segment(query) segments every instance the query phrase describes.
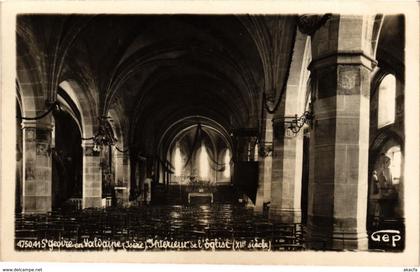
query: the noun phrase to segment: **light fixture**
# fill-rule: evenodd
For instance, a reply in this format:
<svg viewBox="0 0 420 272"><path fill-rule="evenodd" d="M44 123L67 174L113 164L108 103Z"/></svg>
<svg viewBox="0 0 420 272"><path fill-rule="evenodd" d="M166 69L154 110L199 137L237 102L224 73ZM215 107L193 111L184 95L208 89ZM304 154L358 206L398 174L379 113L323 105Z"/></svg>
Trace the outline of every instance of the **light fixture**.
<svg viewBox="0 0 420 272"><path fill-rule="evenodd" d="M99 152L102 150L103 146L113 146L117 142L117 138L114 137L112 129L108 123L107 119L109 119L110 118L105 116L100 118L100 124L97 132L94 137L88 138L84 138L81 140L93 140L93 145L94 143L93 150L95 152Z"/></svg>
<svg viewBox="0 0 420 272"><path fill-rule="evenodd" d="M293 115L295 116L290 116L276 117L272 119L273 123L281 123L287 125L287 129L292 132L294 136L298 134L302 127L306 124L311 125L313 118L313 113L309 111L305 111L299 118L297 114Z"/></svg>

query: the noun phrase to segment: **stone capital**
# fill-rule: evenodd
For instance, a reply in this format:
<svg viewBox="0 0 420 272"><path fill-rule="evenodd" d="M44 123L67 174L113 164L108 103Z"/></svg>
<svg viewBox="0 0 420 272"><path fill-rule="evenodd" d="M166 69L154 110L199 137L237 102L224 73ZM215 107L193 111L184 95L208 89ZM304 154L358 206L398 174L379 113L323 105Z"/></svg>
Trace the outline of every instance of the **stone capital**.
<svg viewBox="0 0 420 272"><path fill-rule="evenodd" d="M129 153L127 152L121 152L117 150L115 150L116 152L115 154L116 158L125 159L129 158Z"/></svg>
<svg viewBox="0 0 420 272"><path fill-rule="evenodd" d="M90 141L84 141L83 143L82 141L83 154L85 156L95 157L99 157L101 154L101 152L97 151L94 150L94 143Z"/></svg>
<svg viewBox="0 0 420 272"><path fill-rule="evenodd" d="M273 148L273 142L268 142L264 141L259 144L259 149L258 151L259 155L265 158L266 157L270 157L272 156Z"/></svg>
<svg viewBox="0 0 420 272"><path fill-rule="evenodd" d="M361 50L349 50L347 51L337 51L322 55L312 60L308 67L308 69L312 72L316 71L323 68L328 67L340 65L350 65L355 66L357 65L366 67L370 72L377 66L377 61L363 51Z"/></svg>
<svg viewBox="0 0 420 272"><path fill-rule="evenodd" d="M23 130L24 129L29 129L31 128L39 130L52 130L54 126L53 125L52 123L42 122L38 120L23 120L21 124Z"/></svg>
<svg viewBox="0 0 420 272"><path fill-rule="evenodd" d="M93 141L82 141L82 145L81 143L82 148L86 149L87 148L93 148L94 146L94 145Z"/></svg>
<svg viewBox="0 0 420 272"><path fill-rule="evenodd" d="M319 15L303 14L305 15L302 15L298 16L297 22L299 30L304 34L308 35L312 35L324 24L325 24L328 19L332 16L331 14Z"/></svg>

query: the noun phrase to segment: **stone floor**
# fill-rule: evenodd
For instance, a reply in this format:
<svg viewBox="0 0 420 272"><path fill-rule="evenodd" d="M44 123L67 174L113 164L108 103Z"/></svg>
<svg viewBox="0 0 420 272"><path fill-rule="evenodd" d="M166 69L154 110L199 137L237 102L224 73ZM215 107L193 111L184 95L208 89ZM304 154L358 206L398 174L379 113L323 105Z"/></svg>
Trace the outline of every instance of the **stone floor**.
<svg viewBox="0 0 420 272"><path fill-rule="evenodd" d="M274 251L289 250L304 250L304 246L302 228L300 224L280 224L269 221L265 216L255 214L252 209L232 204L201 204L197 205L168 205L128 208L89 209L78 211L56 212L46 215L16 215L16 250L23 250L93 250L101 250L108 249L103 242L115 242L113 249L128 249L127 245L134 243L138 246L137 250L146 250L140 246L149 243L148 250L270 250ZM70 242L74 245L79 243L83 246L79 248L62 246L65 242ZM58 242L62 241L62 245L51 248L48 243ZM92 240L95 246L87 246ZM122 247L118 242L125 243ZM133 245L130 250L135 250Z"/></svg>

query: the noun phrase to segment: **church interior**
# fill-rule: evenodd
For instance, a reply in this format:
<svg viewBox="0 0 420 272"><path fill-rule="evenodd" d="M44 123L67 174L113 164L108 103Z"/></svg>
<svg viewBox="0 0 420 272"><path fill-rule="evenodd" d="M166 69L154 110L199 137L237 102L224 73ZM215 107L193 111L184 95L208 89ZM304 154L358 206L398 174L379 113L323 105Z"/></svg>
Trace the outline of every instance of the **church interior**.
<svg viewBox="0 0 420 272"><path fill-rule="evenodd" d="M277 15L226 15L168 14L164 15L70 14L21 14L16 20L16 152L15 239L67 239L77 241L96 238L119 240L138 240L150 238L185 240L192 239L264 239L271 242L271 250L358 250L401 251L404 247L404 239L397 245L378 245L368 237L377 230L391 228L404 232L404 166L405 19L403 15L343 15L339 14Z"/></svg>

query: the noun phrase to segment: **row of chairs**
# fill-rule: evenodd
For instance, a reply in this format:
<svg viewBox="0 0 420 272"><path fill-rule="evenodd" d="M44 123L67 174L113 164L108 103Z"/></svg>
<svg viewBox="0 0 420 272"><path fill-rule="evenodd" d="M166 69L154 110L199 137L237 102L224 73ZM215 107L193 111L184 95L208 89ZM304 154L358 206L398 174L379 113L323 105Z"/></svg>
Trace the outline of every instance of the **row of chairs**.
<svg viewBox="0 0 420 272"><path fill-rule="evenodd" d="M96 238L118 240L142 240L146 238L172 239L185 240L211 238L243 240L251 240L255 238L264 239L271 242L274 250L300 250L304 248L302 229L301 224L279 224L270 222L261 218L256 221L248 211L220 207L205 212L199 207L187 209L186 214L183 207L172 209L168 208L153 208L105 209L89 209L80 211L56 213L52 213L45 215L16 215L16 239L68 239L74 241L82 241L86 238L91 239ZM169 211L177 211L177 215L171 215Z"/></svg>

